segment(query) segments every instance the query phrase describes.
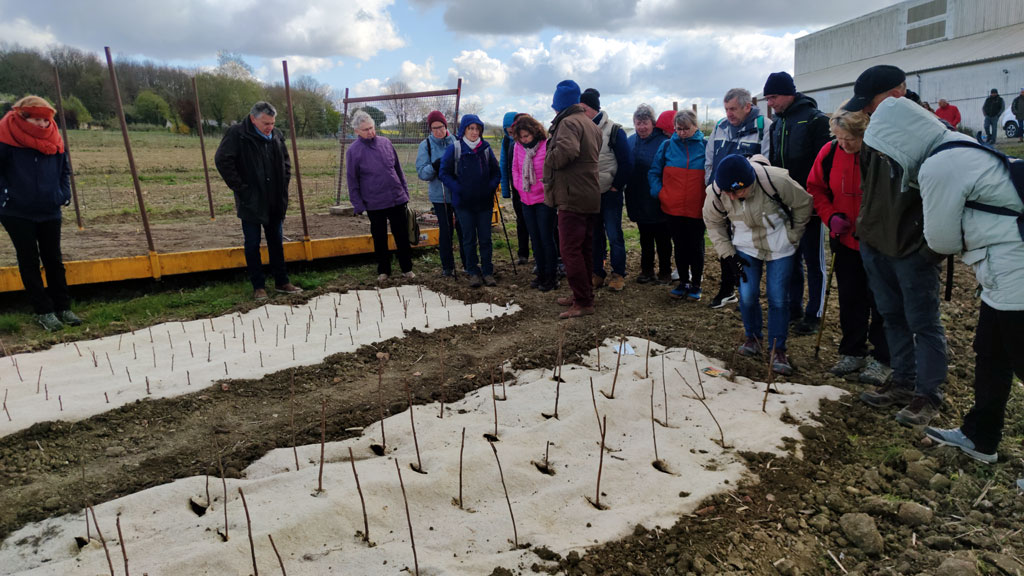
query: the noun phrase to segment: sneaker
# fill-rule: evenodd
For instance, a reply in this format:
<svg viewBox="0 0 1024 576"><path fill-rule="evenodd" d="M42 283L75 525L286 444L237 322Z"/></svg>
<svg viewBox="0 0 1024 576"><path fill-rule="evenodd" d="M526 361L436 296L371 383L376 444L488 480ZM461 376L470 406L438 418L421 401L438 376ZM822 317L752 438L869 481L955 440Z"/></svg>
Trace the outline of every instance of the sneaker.
<svg viewBox="0 0 1024 576"><path fill-rule="evenodd" d="M976 450L975 443L963 434L960 428L950 429L942 429L930 427L925 427L924 432L927 437L940 445L957 447L963 452L973 458L981 462L988 464L993 464L997 462L998 458L998 454L994 452L990 454L981 452Z"/></svg>
<svg viewBox="0 0 1024 576"><path fill-rule="evenodd" d="M563 306L572 306L574 303L574 299L571 295L566 297L559 297L556 301L558 305Z"/></svg>
<svg viewBox="0 0 1024 576"><path fill-rule="evenodd" d="M613 272L610 276L608 280L608 287L611 291L618 292L622 291L625 285L625 281L624 277L618 274Z"/></svg>
<svg viewBox="0 0 1024 576"><path fill-rule="evenodd" d="M441 273L442 278L443 277L454 277L454 270L452 269L443 269Z"/></svg>
<svg viewBox="0 0 1024 576"><path fill-rule="evenodd" d="M792 326L792 330L795 335L803 336L816 334L818 332L819 324L817 319L803 319L798 321Z"/></svg>
<svg viewBox="0 0 1024 576"><path fill-rule="evenodd" d="M407 280L411 280L415 279L416 276L414 272L410 270L410 271L405 272L403 273L403 277Z"/></svg>
<svg viewBox="0 0 1024 576"><path fill-rule="evenodd" d="M521 266L528 264L529 259L528 256L524 256L520 255L517 260L517 264Z"/></svg>
<svg viewBox="0 0 1024 576"><path fill-rule="evenodd" d="M780 350L775 350L772 357L772 371L777 374L787 376L793 374L793 369L784 351Z"/></svg>
<svg viewBox="0 0 1024 576"><path fill-rule="evenodd" d="M915 395L910 404L898 412L895 416L895 420L899 423L906 426L916 426L927 425L939 412L939 407L934 405L927 397Z"/></svg>
<svg viewBox="0 0 1024 576"><path fill-rule="evenodd" d="M558 288L558 281L553 278L543 282L541 282L537 289L542 292L548 292L554 290Z"/></svg>
<svg viewBox="0 0 1024 576"><path fill-rule="evenodd" d="M861 393L859 397L861 401L870 406L877 408L887 407L896 404L907 404L914 398L913 389L908 383L900 382L893 380L873 391L866 391Z"/></svg>
<svg viewBox="0 0 1024 576"><path fill-rule="evenodd" d="M888 382L893 373L892 368L872 358L858 377L859 382L881 386Z"/></svg>
<svg viewBox="0 0 1024 576"><path fill-rule="evenodd" d="M592 274L592 285L594 289L598 289L604 286L605 278L596 274Z"/></svg>
<svg viewBox="0 0 1024 576"><path fill-rule="evenodd" d="M276 291L288 294L299 294L303 292L303 289L291 283L287 283L287 284L276 286Z"/></svg>
<svg viewBox="0 0 1024 576"><path fill-rule="evenodd" d="M539 267L535 264L532 269L531 274L536 275L539 273Z"/></svg>
<svg viewBox="0 0 1024 576"><path fill-rule="evenodd" d="M683 299L689 291L690 287L688 283L680 283L678 286L670 291L670 297L674 299Z"/></svg>
<svg viewBox="0 0 1024 576"><path fill-rule="evenodd" d="M471 274L469 277L469 286L472 288L480 288L483 284L483 280L480 275L475 274Z"/></svg>
<svg viewBox="0 0 1024 576"><path fill-rule="evenodd" d="M735 290L730 291L720 290L710 303L708 308L715 309L722 308L727 304L739 301Z"/></svg>
<svg viewBox="0 0 1024 576"><path fill-rule="evenodd" d="M564 264L565 263L559 262L556 269L557 271L557 276L560 278L564 278L567 276Z"/></svg>
<svg viewBox="0 0 1024 576"><path fill-rule="evenodd" d="M745 343L738 348L738 353L747 357L752 357L760 355L762 349L760 340L752 337L748 337Z"/></svg>
<svg viewBox="0 0 1024 576"><path fill-rule="evenodd" d="M540 277L535 277L529 284L530 288L535 289L539 289L542 283L542 281Z"/></svg>
<svg viewBox="0 0 1024 576"><path fill-rule="evenodd" d="M657 279L653 273L654 272L646 272L642 271L636 278L635 281L639 284L644 284L653 283L657 282Z"/></svg>
<svg viewBox="0 0 1024 576"><path fill-rule="evenodd" d="M57 313L57 317L63 324L73 326L77 326L82 324L82 319L69 309L68 310L64 310Z"/></svg>
<svg viewBox="0 0 1024 576"><path fill-rule="evenodd" d="M694 301L699 301L702 296L702 291L699 287L695 287L691 286L686 295L687 300Z"/></svg>
<svg viewBox="0 0 1024 576"><path fill-rule="evenodd" d="M587 315L592 315L596 312L593 306L587 307L582 307L574 305L567 310L558 315L560 319L567 319L579 317Z"/></svg>
<svg viewBox="0 0 1024 576"><path fill-rule="evenodd" d="M388 281L390 275L382 273L378 275L377 282L379 283L383 283Z"/></svg>
<svg viewBox="0 0 1024 576"><path fill-rule="evenodd" d="M38 314L36 318L38 322L46 331L51 332L57 331L63 329L64 325L57 317L54 313Z"/></svg>
<svg viewBox="0 0 1024 576"><path fill-rule="evenodd" d="M674 281L678 281L678 275L671 272L659 272L657 279L657 283L664 285L669 285Z"/></svg>
<svg viewBox="0 0 1024 576"><path fill-rule="evenodd" d="M488 275L483 276L483 281L486 286L490 287L497 286L497 282L493 275Z"/></svg>
<svg viewBox="0 0 1024 576"><path fill-rule="evenodd" d="M680 278L678 270L674 268L671 273L670 276L670 281L678 281Z"/></svg>
<svg viewBox="0 0 1024 576"><path fill-rule="evenodd" d="M268 299L268 295L265 288L254 289L253 296L256 301L264 301Z"/></svg>
<svg viewBox="0 0 1024 576"><path fill-rule="evenodd" d="M841 355L839 361L828 371L833 375L841 377L858 371L865 367L867 363L866 359L864 357L860 357L848 355Z"/></svg>

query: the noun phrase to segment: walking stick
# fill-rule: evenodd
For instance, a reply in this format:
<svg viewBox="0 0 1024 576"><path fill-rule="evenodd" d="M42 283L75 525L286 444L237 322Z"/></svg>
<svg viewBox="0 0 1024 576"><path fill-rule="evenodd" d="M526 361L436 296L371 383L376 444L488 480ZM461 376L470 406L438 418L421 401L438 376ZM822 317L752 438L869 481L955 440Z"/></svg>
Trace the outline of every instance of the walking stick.
<svg viewBox="0 0 1024 576"><path fill-rule="evenodd" d="M504 219L503 212L500 207L500 203L498 203L497 192L497 187L494 192L494 199L495 203L498 207L499 218L501 223L507 246L514 275L518 275L516 267L515 260L512 249Z"/></svg>
<svg viewBox="0 0 1024 576"><path fill-rule="evenodd" d="M819 356L820 345L823 331L823 327L831 290L832 282L834 271L835 257L836 253L833 251L829 269L825 295L823 305L821 318L819 320L818 332L815 345L814 356L817 360Z"/></svg>

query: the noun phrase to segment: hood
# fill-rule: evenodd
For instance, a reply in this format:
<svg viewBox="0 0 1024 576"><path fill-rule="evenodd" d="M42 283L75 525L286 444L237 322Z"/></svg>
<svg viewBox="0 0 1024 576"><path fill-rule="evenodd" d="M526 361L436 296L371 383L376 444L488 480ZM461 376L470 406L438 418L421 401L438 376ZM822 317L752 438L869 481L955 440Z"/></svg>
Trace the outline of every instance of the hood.
<svg viewBox="0 0 1024 576"><path fill-rule="evenodd" d="M507 134L507 130L513 125L515 119L518 113L513 111L511 112L507 112L503 117L502 126L503 124L503 132Z"/></svg>
<svg viewBox="0 0 1024 576"><path fill-rule="evenodd" d="M805 108L817 108L817 104L814 99L799 92L797 92L793 101L785 111L777 114L780 117L784 117L792 115Z"/></svg>
<svg viewBox="0 0 1024 576"><path fill-rule="evenodd" d="M973 141L970 137L947 129L935 115L908 99L891 97L884 100L873 113L864 138L866 144L897 162L904 170L902 189L906 190L912 181L916 183L920 167L936 147L946 141L960 140Z"/></svg>
<svg viewBox="0 0 1024 576"><path fill-rule="evenodd" d="M672 135L674 132L674 119L676 111L672 110L668 110L661 113L655 123L655 127L661 130L665 135Z"/></svg>
<svg viewBox="0 0 1024 576"><path fill-rule="evenodd" d="M476 124L480 126L481 132L481 139L483 136L483 132L485 127L484 124L476 114L467 114L462 117L460 123L457 138L461 139L463 136L466 128L472 124Z"/></svg>

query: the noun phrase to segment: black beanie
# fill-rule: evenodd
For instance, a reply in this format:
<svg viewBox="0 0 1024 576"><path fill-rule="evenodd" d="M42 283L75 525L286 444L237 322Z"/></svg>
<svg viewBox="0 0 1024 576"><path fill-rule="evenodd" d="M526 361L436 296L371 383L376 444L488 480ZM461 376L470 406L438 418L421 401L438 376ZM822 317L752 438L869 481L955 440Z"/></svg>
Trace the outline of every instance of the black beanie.
<svg viewBox="0 0 1024 576"><path fill-rule="evenodd" d="M769 75L763 89L764 96L771 95L794 95L796 91L794 80L786 71L772 73Z"/></svg>
<svg viewBox="0 0 1024 576"><path fill-rule="evenodd" d="M600 101L600 94L596 89L588 88L580 95L580 103L585 104L597 111L601 110Z"/></svg>

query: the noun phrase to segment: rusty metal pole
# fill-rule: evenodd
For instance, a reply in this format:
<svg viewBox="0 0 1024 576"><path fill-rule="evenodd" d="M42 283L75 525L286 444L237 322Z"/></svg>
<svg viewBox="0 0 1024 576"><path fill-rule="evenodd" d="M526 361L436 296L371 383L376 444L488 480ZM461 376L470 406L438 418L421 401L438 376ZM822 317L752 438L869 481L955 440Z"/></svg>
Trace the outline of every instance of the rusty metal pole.
<svg viewBox="0 0 1024 576"><path fill-rule="evenodd" d="M339 157L339 167L335 205L341 205L341 196L343 184L345 177L345 162L346 146L345 141L346 129L348 122L348 105L349 89L346 87L343 102L343 114L341 124L339 128L339 142L340 146Z"/></svg>
<svg viewBox="0 0 1024 576"><path fill-rule="evenodd" d="M462 77L458 78L455 109L455 117L453 120L453 125L458 127L459 123L459 111L461 95Z"/></svg>
<svg viewBox="0 0 1024 576"><path fill-rule="evenodd" d="M161 275L153 238L135 163L132 150L118 84L110 49L109 47L104 47L106 58L117 111L137 199L144 229L146 235L153 277L159 279Z"/></svg>
<svg viewBox="0 0 1024 576"><path fill-rule="evenodd" d="M201 151L205 181L208 198L210 215L211 220L215 220L215 214L207 159L205 151L205 141L203 127L203 119L200 106L196 79L194 75L191 80L194 93L198 132L201 147Z"/></svg>
<svg viewBox="0 0 1024 576"><path fill-rule="evenodd" d="M54 75L57 94L57 106L62 134L65 146L65 151L69 168L73 202L76 214L77 225L79 230L84 230L83 222L79 205L75 176L70 154L65 115L62 103L62 93L58 69L54 65Z"/></svg>
<svg viewBox="0 0 1024 576"><path fill-rule="evenodd" d="M698 108L696 103L693 103L691 107L695 115L697 114L698 110Z"/></svg>
<svg viewBox="0 0 1024 576"><path fill-rule="evenodd" d="M673 101L672 107L673 111L678 111L678 103L677 101Z"/></svg>
<svg viewBox="0 0 1024 576"><path fill-rule="evenodd" d="M304 237L304 242L306 246L307 259L311 259L311 255L310 251L311 247L304 201L300 167L297 145L296 133L294 117L287 64L287 60L282 60L285 90L289 119L289 129L291 136L293 155L294 174L297 186Z"/></svg>

